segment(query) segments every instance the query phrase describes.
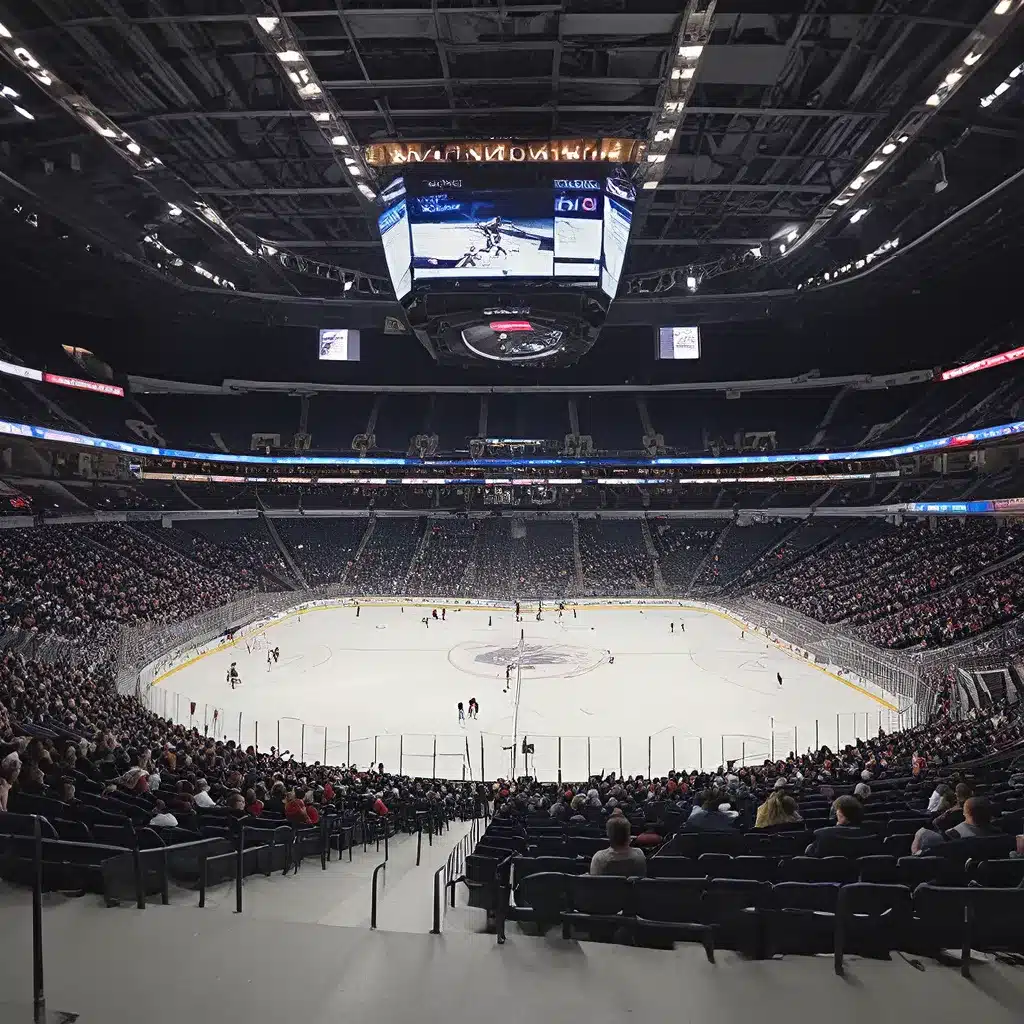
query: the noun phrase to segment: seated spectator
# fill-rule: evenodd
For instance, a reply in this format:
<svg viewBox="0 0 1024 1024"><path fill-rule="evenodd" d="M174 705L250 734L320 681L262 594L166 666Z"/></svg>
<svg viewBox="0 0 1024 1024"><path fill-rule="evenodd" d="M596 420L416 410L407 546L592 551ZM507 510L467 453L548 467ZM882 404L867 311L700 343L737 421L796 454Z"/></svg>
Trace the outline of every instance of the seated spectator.
<svg viewBox="0 0 1024 1024"><path fill-rule="evenodd" d="M284 816L286 804L286 788L282 781L275 781L271 788L269 797L265 802L264 809L267 814L278 816Z"/></svg>
<svg viewBox="0 0 1024 1024"><path fill-rule="evenodd" d="M304 798L293 791L290 791L285 806L285 815L289 823L293 825L309 825L311 822Z"/></svg>
<svg viewBox="0 0 1024 1024"><path fill-rule="evenodd" d="M380 816L386 816L389 812L388 808L382 799L383 793L377 793L372 806L373 811Z"/></svg>
<svg viewBox="0 0 1024 1024"><path fill-rule="evenodd" d="M927 809L929 815L940 813L940 805L945 797L953 792L951 787L944 783L938 783L929 798Z"/></svg>
<svg viewBox="0 0 1024 1024"><path fill-rule="evenodd" d="M7 812L9 797L12 787L17 780L20 772L20 761L16 758L12 760L6 760L0 770L0 812Z"/></svg>
<svg viewBox="0 0 1024 1024"><path fill-rule="evenodd" d="M875 834L864 828L862 824L864 815L863 806L857 798L852 796L841 796L833 804L837 824L814 830L814 841L804 850L807 856L822 857L832 855L848 855L850 850L847 840L875 838Z"/></svg>
<svg viewBox="0 0 1024 1024"><path fill-rule="evenodd" d="M953 828L965 821L963 808L966 801L974 795L972 786L965 783L959 783L956 787L954 793L955 804L943 810L934 817L932 823L932 828L937 831L942 832Z"/></svg>
<svg viewBox="0 0 1024 1024"><path fill-rule="evenodd" d="M586 796L578 792L572 799L570 806L571 813L569 820L569 824L581 824L586 822L586 817L584 813L586 806Z"/></svg>
<svg viewBox="0 0 1024 1024"><path fill-rule="evenodd" d="M247 810L249 814L257 817L263 812L266 795L265 789L262 785L259 785L246 791L245 800Z"/></svg>
<svg viewBox="0 0 1024 1024"><path fill-rule="evenodd" d="M859 800L862 806L867 804L871 796L871 789L869 785L862 781L854 787L853 795Z"/></svg>
<svg viewBox="0 0 1024 1024"><path fill-rule="evenodd" d="M216 806L215 802L209 794L209 785L204 777L196 780L196 791L193 796L193 802L197 808L208 809Z"/></svg>
<svg viewBox="0 0 1024 1024"><path fill-rule="evenodd" d="M155 813L149 821L149 825L153 827L178 827L178 820L175 815L169 812L165 804L162 800L157 800L154 807Z"/></svg>
<svg viewBox="0 0 1024 1024"><path fill-rule="evenodd" d="M992 804L984 797L970 797L963 804L964 821L949 830L941 832L921 828L915 836L912 846L912 854L917 855L925 854L947 841L1002 835L1000 831L991 824L993 813Z"/></svg>
<svg viewBox="0 0 1024 1024"><path fill-rule="evenodd" d="M615 875L629 877L643 877L647 875L646 860L643 851L630 846L631 827L627 818L620 812L612 815L607 822L606 831L609 841L609 847L594 854L592 858L589 871L590 875Z"/></svg>
<svg viewBox="0 0 1024 1024"><path fill-rule="evenodd" d="M780 789L775 789L758 809L754 828L763 828L775 825L799 822L803 820L798 810L798 805L795 799Z"/></svg>
<svg viewBox="0 0 1024 1024"><path fill-rule="evenodd" d="M227 809L235 815L244 815L246 811L245 800L242 794L238 792L232 792L228 794L226 802Z"/></svg>
<svg viewBox="0 0 1024 1024"><path fill-rule="evenodd" d="M735 814L722 810L723 805L728 806L728 794L716 788L705 791L702 795L700 804L695 806L686 822L685 827L687 831L735 831Z"/></svg>

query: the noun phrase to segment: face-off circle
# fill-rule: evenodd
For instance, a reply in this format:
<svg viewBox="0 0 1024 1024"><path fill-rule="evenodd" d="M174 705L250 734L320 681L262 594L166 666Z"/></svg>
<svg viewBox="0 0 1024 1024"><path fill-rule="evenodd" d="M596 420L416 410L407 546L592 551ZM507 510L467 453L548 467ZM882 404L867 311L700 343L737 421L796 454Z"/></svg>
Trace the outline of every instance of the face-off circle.
<svg viewBox="0 0 1024 1024"><path fill-rule="evenodd" d="M466 641L451 649L448 654L449 664L467 674L485 678L504 679L507 667L511 665L519 665L523 673L531 678L570 678L592 671L607 660L607 652L597 648L558 643L526 642L521 651L519 645L501 645L477 641Z"/></svg>

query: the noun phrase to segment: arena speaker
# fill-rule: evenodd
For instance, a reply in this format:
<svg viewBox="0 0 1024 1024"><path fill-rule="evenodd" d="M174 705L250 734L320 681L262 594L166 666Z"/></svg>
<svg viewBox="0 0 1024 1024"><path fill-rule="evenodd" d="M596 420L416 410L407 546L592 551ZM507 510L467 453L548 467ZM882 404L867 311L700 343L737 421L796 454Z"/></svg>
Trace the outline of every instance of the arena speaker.
<svg viewBox="0 0 1024 1024"><path fill-rule="evenodd" d="M371 434L360 433L354 436L351 443L351 449L361 454L364 454L375 446L375 435Z"/></svg>

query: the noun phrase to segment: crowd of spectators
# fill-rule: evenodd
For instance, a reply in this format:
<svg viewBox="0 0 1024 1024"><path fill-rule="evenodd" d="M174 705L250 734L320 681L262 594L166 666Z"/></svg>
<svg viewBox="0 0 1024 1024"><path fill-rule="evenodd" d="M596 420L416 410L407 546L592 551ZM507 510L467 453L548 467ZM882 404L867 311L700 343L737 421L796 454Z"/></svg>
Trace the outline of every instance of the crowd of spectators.
<svg viewBox="0 0 1024 1024"><path fill-rule="evenodd" d="M12 627L98 641L112 635L118 627L180 620L229 601L244 582L231 573L208 569L167 549L148 544L144 537L123 525L104 524L81 527L48 526L4 531L0 536L0 629Z"/></svg>
<svg viewBox="0 0 1024 1024"><path fill-rule="evenodd" d="M287 751L243 749L232 740L204 736L198 729L173 724L146 710L139 702L112 689L105 668L46 664L9 653L0 659L0 813L30 806L24 798L45 797L62 802L60 818L111 821L120 816L157 828L197 828L197 814L220 808L226 815L251 815L263 821L285 820L294 825L314 824L328 805L340 813L417 811L446 805L450 813L473 811L477 798L474 785L412 778L387 771L383 764L333 767L297 762Z"/></svg>
<svg viewBox="0 0 1024 1024"><path fill-rule="evenodd" d="M1016 616L1021 585L1016 567L971 581L972 575L1016 553L1024 542L1024 530L1015 525L999 525L990 521L952 520L932 525L919 521L892 528L865 540L830 545L778 573L771 581L754 588L753 595L783 605L828 624L841 622L862 629L866 637L884 646L901 648L916 645L943 645L968 637Z"/></svg>
<svg viewBox="0 0 1024 1024"><path fill-rule="evenodd" d="M763 523L752 523L745 525L733 525L727 528L718 545L703 564L694 583L695 588L710 588L719 589L732 583L741 571L773 548L792 528L791 524Z"/></svg>
<svg viewBox="0 0 1024 1024"><path fill-rule="evenodd" d="M478 529L478 521L466 519L447 519L443 521L427 520L425 544L409 575L406 589L410 594L437 595L457 597L465 595L465 581Z"/></svg>
<svg viewBox="0 0 1024 1024"><path fill-rule="evenodd" d="M238 589L259 589L266 590L283 589L285 582L292 583L288 567L261 520L213 520L203 525L203 529L196 529L194 525L166 528L157 523L140 523L135 528L161 544L172 548L193 561L213 570L230 572L238 581Z"/></svg>
<svg viewBox="0 0 1024 1024"><path fill-rule="evenodd" d="M275 520L275 528L294 561L311 587L340 583L348 570L368 525L366 517L310 517Z"/></svg>
<svg viewBox="0 0 1024 1024"><path fill-rule="evenodd" d="M381 518L376 521L373 531L358 557L353 563L347 575L347 583L369 594L397 595L405 592L405 586L414 555L422 538L425 521L417 518Z"/></svg>
<svg viewBox="0 0 1024 1024"><path fill-rule="evenodd" d="M467 580L471 594L475 597L507 600L540 598L551 599L566 597L576 592L576 576L573 551L572 524L567 520L542 520L518 521L503 517L480 520L473 553L472 564Z"/></svg>
<svg viewBox="0 0 1024 1024"><path fill-rule="evenodd" d="M700 520L656 520L650 524L658 556L663 579L668 587L681 590L688 588L698 568L716 541L726 521Z"/></svg>
<svg viewBox="0 0 1024 1024"><path fill-rule="evenodd" d="M579 543L584 585L587 589L609 594L649 592L653 589L651 558L644 543L641 524L636 520L581 519L579 523Z"/></svg>
<svg viewBox="0 0 1024 1024"><path fill-rule="evenodd" d="M944 593L893 612L888 617L879 619L863 630L865 637L878 645L891 648L906 648L914 646L943 646L964 640L1018 618L1024 605L1024 576L1015 563L1004 571L995 571Z"/></svg>

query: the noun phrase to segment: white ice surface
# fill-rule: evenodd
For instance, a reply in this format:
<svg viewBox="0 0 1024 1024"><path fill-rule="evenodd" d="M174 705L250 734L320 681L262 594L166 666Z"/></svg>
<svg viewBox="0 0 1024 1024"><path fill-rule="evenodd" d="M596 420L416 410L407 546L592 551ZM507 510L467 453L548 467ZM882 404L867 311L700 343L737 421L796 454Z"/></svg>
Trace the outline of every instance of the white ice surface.
<svg viewBox="0 0 1024 1024"><path fill-rule="evenodd" d="M561 768L567 781L601 770L648 774L648 736L653 774L675 768L716 768L724 758L761 762L773 748L776 756L822 744L846 743L888 725L888 711L873 697L780 650L711 612L650 609L581 610L576 618L545 609L543 622L534 621L535 608L517 625L511 612L448 610L446 620L423 625L424 608L363 606L358 617L354 608L323 608L287 618L265 629L270 646L280 647L281 661L268 670L265 650L248 655L243 641L215 651L173 672L149 696L153 709L187 723L191 700L198 706L192 721L215 735L267 747L277 745L309 760L324 760L330 763L384 761L386 769L456 778L484 777L507 776L514 714L514 686L505 694L504 654L475 663L466 647L515 649L521 635L544 654L571 654L565 665L540 664L523 670L517 731L537 747L529 769L540 778L557 778L561 735ZM480 703L480 718L460 726L455 706L474 695ZM231 661L236 661L244 684L233 692L224 680Z"/></svg>

